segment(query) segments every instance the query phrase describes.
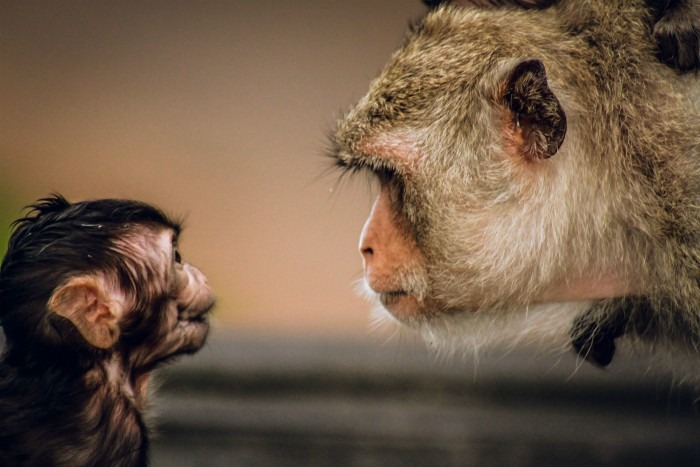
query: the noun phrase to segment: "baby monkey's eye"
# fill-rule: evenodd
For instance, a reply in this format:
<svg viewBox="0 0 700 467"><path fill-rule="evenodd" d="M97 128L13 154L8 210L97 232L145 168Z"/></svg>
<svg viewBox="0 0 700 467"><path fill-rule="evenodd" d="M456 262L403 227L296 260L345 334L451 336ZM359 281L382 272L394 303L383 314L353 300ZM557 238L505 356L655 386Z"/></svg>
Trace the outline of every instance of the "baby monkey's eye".
<svg viewBox="0 0 700 467"><path fill-rule="evenodd" d="M174 261L179 264L183 263L182 262L182 259L180 253L178 249L175 249L174 252Z"/></svg>

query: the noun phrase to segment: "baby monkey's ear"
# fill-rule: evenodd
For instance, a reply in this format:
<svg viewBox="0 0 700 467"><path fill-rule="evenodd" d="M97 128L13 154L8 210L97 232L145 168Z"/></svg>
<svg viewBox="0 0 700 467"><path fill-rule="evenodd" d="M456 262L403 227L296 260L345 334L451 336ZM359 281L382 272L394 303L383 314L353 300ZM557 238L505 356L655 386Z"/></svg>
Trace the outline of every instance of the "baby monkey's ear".
<svg viewBox="0 0 700 467"><path fill-rule="evenodd" d="M114 290L115 286L108 286L104 277L92 275L76 276L58 287L51 296L48 305L50 311L69 320L73 324L88 343L98 348L106 349L115 344L119 337L119 321L123 314L125 309L123 297Z"/></svg>

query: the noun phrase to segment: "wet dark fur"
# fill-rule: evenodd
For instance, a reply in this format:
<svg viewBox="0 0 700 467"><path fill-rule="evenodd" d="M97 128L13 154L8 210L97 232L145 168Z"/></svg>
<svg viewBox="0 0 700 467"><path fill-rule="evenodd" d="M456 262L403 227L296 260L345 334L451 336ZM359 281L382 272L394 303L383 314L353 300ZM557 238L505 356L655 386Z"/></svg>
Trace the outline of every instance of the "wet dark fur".
<svg viewBox="0 0 700 467"><path fill-rule="evenodd" d="M127 258L113 247L115 239L136 228L150 227L172 229L176 234L181 227L156 208L138 202L118 200L104 200L71 204L62 197L58 196L38 201L28 216L17 221L0 272L0 319L5 332L6 343L0 368L0 465L105 466L142 466L148 463L148 429L144 420L148 375L155 366L174 354L168 346L164 309L170 301L165 290L160 291L144 282L148 277L136 277L126 264L135 258ZM139 297L135 311L121 326L121 338L114 347L104 350L90 346L68 320L47 311L47 301L56 287L69 277L100 271L114 271L124 291ZM191 352L197 348L183 348L174 353Z"/></svg>

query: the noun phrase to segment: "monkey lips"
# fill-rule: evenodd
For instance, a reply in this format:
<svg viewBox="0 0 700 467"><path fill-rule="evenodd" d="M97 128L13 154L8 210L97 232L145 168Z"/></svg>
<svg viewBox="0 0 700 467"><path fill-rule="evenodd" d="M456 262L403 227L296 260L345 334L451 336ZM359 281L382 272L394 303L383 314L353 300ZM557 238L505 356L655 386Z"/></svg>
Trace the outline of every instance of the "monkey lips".
<svg viewBox="0 0 700 467"><path fill-rule="evenodd" d="M415 296L411 295L404 291L393 291L393 292L378 293L379 301L386 310L399 319L419 316L421 307L419 302Z"/></svg>

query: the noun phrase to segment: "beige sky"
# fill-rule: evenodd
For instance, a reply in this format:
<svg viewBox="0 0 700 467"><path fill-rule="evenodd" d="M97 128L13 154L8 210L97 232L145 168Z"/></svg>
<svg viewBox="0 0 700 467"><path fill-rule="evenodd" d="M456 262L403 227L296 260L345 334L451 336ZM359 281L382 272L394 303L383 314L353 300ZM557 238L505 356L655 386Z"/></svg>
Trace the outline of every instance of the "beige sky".
<svg viewBox="0 0 700 467"><path fill-rule="evenodd" d="M12 194L11 217L16 217L19 207L51 192L61 192L72 200L107 197L136 198L155 203L171 213L187 217L182 249L185 257L206 271L221 300L217 313L220 325L236 329L306 334L366 334L369 306L353 294L353 282L360 277L361 261L356 249L359 233L372 200L365 183L357 179L336 193L336 175L319 178L330 163L322 157L327 135L338 115L362 95L393 49L400 45L409 21L424 12L420 0L286 1L55 1L3 1L0 33L0 191Z"/></svg>

